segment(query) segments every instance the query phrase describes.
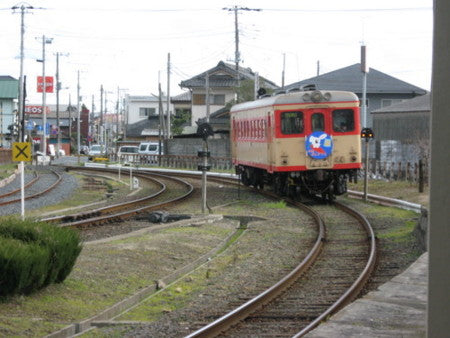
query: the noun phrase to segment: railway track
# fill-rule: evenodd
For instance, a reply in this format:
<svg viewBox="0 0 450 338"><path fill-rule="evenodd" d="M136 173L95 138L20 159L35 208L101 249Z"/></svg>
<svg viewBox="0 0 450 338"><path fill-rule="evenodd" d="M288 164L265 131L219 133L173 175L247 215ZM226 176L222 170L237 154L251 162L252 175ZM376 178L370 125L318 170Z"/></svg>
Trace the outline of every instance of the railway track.
<svg viewBox="0 0 450 338"><path fill-rule="evenodd" d="M50 169L51 174L57 178L51 185L40 191L26 195L23 199L28 200L39 197L50 192L61 182L62 178L60 174L57 171ZM19 194L22 188L18 188L4 194L0 195L0 206L5 205L16 203L20 203L22 198L15 198L6 200L2 200L15 194ZM27 183L24 187L25 189L31 187L39 181L42 176L34 172L34 178Z"/></svg>
<svg viewBox="0 0 450 338"><path fill-rule="evenodd" d="M114 222L118 222L136 215L145 212L168 206L184 199L191 195L194 189L192 185L188 182L178 178L170 177L166 175L156 173L134 172L134 176L151 181L158 186L158 190L154 193L144 197L122 202L91 210L73 214L50 217L41 219L46 222L57 223L65 227L86 228L91 226ZM160 180L169 180L179 185L183 191L180 195L175 196L167 196L161 201L151 203L159 196L166 192L166 185ZM100 170L94 168L84 169L93 172ZM101 171L105 171L115 173L115 171L102 168Z"/></svg>
<svg viewBox="0 0 450 338"><path fill-rule="evenodd" d="M256 297L209 324L192 333L187 337L212 337L220 335L228 337L249 336L295 336L300 337L316 326L328 316L334 313L357 297L370 276L375 264L376 254L375 240L373 231L364 216L338 202L332 207L342 210L337 223L335 220L335 210L330 210L329 206L323 206L311 208L299 203L294 204L306 211L317 221L318 235L315 244L306 258L292 271L277 283ZM329 226L325 229L320 217L325 217L325 223ZM309 268L306 278L298 278Z"/></svg>

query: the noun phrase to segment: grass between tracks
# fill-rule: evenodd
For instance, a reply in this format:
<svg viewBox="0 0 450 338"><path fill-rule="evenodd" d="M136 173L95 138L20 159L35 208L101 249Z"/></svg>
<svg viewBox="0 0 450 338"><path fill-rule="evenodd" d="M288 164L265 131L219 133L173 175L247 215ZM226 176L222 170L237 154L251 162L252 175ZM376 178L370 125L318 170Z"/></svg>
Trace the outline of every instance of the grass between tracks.
<svg viewBox="0 0 450 338"><path fill-rule="evenodd" d="M8 164L4 164L0 165L0 180L6 179L12 175L18 166L16 163L12 163Z"/></svg>
<svg viewBox="0 0 450 338"><path fill-rule="evenodd" d="M429 204L429 187L426 185L424 193L419 193L418 188L418 184L416 183L404 181L396 181L374 180L368 180L368 193L378 195L404 200L409 202L416 203L426 206L430 205ZM363 191L364 189L364 183L362 179L357 184L349 183L348 187L350 190Z"/></svg>

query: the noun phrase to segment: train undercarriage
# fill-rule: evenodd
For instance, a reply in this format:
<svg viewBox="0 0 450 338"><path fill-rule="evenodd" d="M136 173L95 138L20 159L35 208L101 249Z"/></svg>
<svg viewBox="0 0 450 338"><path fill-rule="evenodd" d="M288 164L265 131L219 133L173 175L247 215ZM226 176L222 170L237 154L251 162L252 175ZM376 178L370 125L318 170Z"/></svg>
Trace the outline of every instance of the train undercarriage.
<svg viewBox="0 0 450 338"><path fill-rule="evenodd" d="M269 173L263 169L244 166L237 166L236 173L240 175L241 180L244 185L262 189L266 186L271 187L274 192L281 196L286 196L296 199L300 199L301 195L318 195L325 199L330 201L334 200L336 196L344 194L347 190L347 181L357 181L357 169L329 170L323 169L289 172L281 172Z"/></svg>

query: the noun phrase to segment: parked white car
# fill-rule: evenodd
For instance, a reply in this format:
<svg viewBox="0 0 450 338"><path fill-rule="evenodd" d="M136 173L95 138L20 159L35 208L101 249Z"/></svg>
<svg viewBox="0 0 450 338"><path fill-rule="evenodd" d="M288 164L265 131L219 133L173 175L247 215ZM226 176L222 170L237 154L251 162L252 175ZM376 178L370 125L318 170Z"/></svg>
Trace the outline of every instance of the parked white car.
<svg viewBox="0 0 450 338"><path fill-rule="evenodd" d="M139 161L139 147L137 146L121 146L118 151L118 155L119 161L125 164L126 163L138 163Z"/></svg>
<svg viewBox="0 0 450 338"><path fill-rule="evenodd" d="M104 146L102 145L100 145L96 144L98 145L93 145L89 148L88 155L88 159L91 160L96 157L105 157L106 155L106 150Z"/></svg>
<svg viewBox="0 0 450 338"><path fill-rule="evenodd" d="M159 143L157 142L141 142L139 146L139 154L152 155L159 155ZM161 146L161 154L163 154L163 150Z"/></svg>

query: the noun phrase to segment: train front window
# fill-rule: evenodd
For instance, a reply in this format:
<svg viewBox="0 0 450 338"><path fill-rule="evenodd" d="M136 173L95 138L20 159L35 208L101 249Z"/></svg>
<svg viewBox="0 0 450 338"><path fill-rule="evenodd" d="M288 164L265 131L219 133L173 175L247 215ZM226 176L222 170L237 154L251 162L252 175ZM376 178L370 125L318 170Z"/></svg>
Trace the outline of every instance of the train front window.
<svg viewBox="0 0 450 338"><path fill-rule="evenodd" d="M353 110L349 109L337 109L339 110L335 110L332 112L333 124L333 130L336 132L344 132L353 131L355 127L354 118L354 114Z"/></svg>
<svg viewBox="0 0 450 338"><path fill-rule="evenodd" d="M324 115L321 113L313 113L311 117L311 124L312 132L319 131L323 131L325 130Z"/></svg>
<svg viewBox="0 0 450 338"><path fill-rule="evenodd" d="M282 112L281 115L281 130L282 134L288 135L291 134L298 134L303 133L304 126L303 123L303 113L299 111L291 111L289 112Z"/></svg>

